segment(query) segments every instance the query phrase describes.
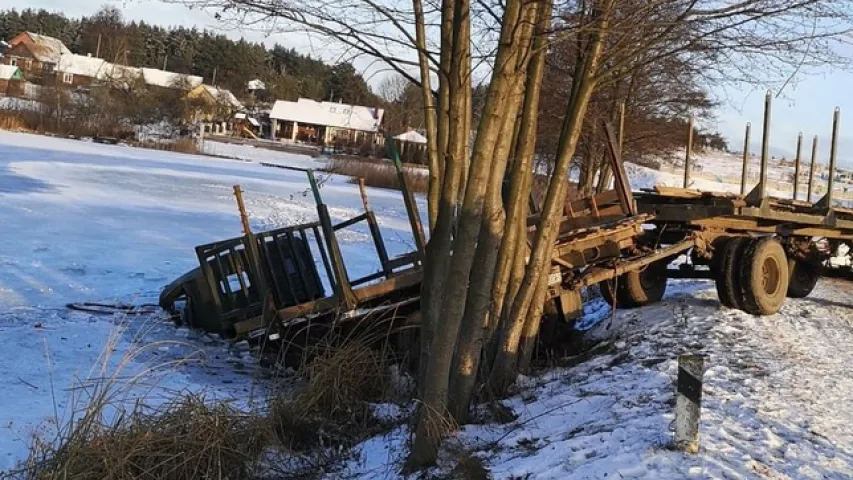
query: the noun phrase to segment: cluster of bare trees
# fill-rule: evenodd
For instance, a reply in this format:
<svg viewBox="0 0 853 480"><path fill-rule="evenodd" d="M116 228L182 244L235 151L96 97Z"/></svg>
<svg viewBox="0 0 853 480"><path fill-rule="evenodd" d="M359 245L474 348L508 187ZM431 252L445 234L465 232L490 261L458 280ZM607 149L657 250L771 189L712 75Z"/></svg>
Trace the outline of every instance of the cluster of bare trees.
<svg viewBox="0 0 853 480"><path fill-rule="evenodd" d="M631 119L707 112L711 105L700 86L742 82L782 83L805 66L839 60L834 53L851 26L851 3L841 0L565 0L558 4L550 0L366 0L282 2L275 0L180 0L238 16L242 22L270 21L281 31L308 31L330 38L355 53L377 59L421 88L424 128L428 131L430 168L429 215L431 231L421 296L422 340L419 380L420 414L408 466L417 468L434 463L441 439L452 425L465 423L472 400L478 393L499 394L529 367L546 295L552 250L569 187L568 172L574 162L582 169L582 187L592 188L601 151L598 129L599 120L613 117L620 103L628 109L628 138L658 135L654 132L630 131ZM538 141L540 155L549 157L551 165L545 198L535 219L535 233L528 237L528 207ZM474 124L473 83L488 86ZM545 81L547 62L554 67Z"/></svg>

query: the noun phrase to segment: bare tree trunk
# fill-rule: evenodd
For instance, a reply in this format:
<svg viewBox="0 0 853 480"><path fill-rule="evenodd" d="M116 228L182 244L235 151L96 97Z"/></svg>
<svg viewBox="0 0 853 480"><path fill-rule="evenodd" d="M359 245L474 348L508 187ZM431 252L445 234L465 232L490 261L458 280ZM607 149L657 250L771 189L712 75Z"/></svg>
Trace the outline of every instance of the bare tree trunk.
<svg viewBox="0 0 853 480"><path fill-rule="evenodd" d="M584 59L574 77L577 82L570 100L558 149L554 174L551 179L537 229L531 256L526 271L526 275L503 326L500 344L490 378L491 387L501 391L513 381L517 373L519 345L526 318L532 313L531 307L542 276L547 276L554 241L557 235L568 188L568 168L575 151L588 104L596 83L595 78L602 51L603 40L605 36L613 0L601 0L600 7L595 8L595 26L585 49Z"/></svg>
<svg viewBox="0 0 853 480"><path fill-rule="evenodd" d="M494 165L490 174L486 200L482 218L482 223L473 262L477 267L477 274L470 277L466 306L463 317L452 368L449 392L449 410L458 424L466 423L468 410L476 382L485 331L488 326L489 316L490 293L502 237L503 237L505 216L502 204L501 189L513 136L516 115L511 113L519 109L522 96L519 83L516 94L511 97L511 105L506 108L506 115L497 146L493 158Z"/></svg>
<svg viewBox="0 0 853 480"><path fill-rule="evenodd" d="M443 306L446 302L445 293L452 286L445 283L451 263L451 252L455 260L452 236L462 165L466 159L459 157L462 150L458 146L464 139L460 128L455 128L466 123L463 118L465 114L465 86L470 87L470 59L465 57L470 39L461 35L464 31L465 19L469 14L469 0L456 0L452 5L452 15L445 9L442 21L442 42L445 41L445 29L449 30L450 52L450 63L448 85L449 123L444 127L448 135L446 165L435 234L430 241L425 268L425 277L422 289L430 292L426 302L422 300L423 316L430 322L429 345L421 345L429 350L422 358L419 377L421 397L420 409L415 437L405 470L416 470L435 463L441 437L446 433L448 420L446 408L449 370L458 326L450 330L445 322Z"/></svg>
<svg viewBox="0 0 853 480"><path fill-rule="evenodd" d="M420 337L420 356L418 376L419 396L422 397L430 350L437 327L444 287L443 280L446 275L450 259L449 254L452 240L453 220L456 208L455 199L451 200L446 189L451 188L455 192L458 188L458 179L453 177L456 171L447 172L449 133L450 135L451 61L453 50L453 26L454 8L453 0L442 0L441 50L439 73L439 91L438 108L436 112L437 124L437 153L438 167L437 172L439 187L433 194L438 194L436 223L430 228L430 239L426 247L424 265L424 277L421 290L421 301L422 319Z"/></svg>
<svg viewBox="0 0 853 480"><path fill-rule="evenodd" d="M416 44L417 44L422 96L427 137L427 154L429 170L428 217L430 232L435 228L435 223L437 218L441 184L438 144L437 114L431 85L429 61L427 50L425 23L422 0L413 0L414 17L416 34Z"/></svg>
<svg viewBox="0 0 853 480"><path fill-rule="evenodd" d="M526 375L529 371L540 328L544 305L548 289L548 275L541 275L534 295L530 310L525 322L519 347L519 356L518 360L517 371Z"/></svg>
<svg viewBox="0 0 853 480"><path fill-rule="evenodd" d="M458 229L453 239L452 248L442 252L448 258L452 250L452 261L446 278L428 280L444 282L441 315L441 327L434 330L424 378L423 399L416 434L408 464L409 468L417 468L434 463L442 433L441 425L447 425L447 406L450 370L459 329L466 302L469 278L476 248L491 168L496 168L492 161L504 122L504 110L510 103L518 77L524 74L518 71L520 56L526 53L524 39L521 35L526 30L522 25L522 0L510 0L506 4L495 68L477 134L464 201L458 215ZM451 102L454 114L450 143L452 153L459 152L465 123L460 117L464 114L466 97L463 88L471 89L470 62L469 49L459 44L471 39L457 36L466 29L464 20L469 14L469 0L457 0L454 15L454 44ZM441 196L457 197L458 189L448 189L447 182ZM448 169L460 167L458 157L448 161ZM461 150L467 152L467 146L461 144ZM440 211L438 223L443 222Z"/></svg>
<svg viewBox="0 0 853 480"><path fill-rule="evenodd" d="M463 131L463 143L465 151L465 157L467 161L463 164L462 169L458 201L460 205L463 203L465 195L469 173L471 155L470 150L472 119L472 107L473 93L471 88L466 88L465 109L465 124L460 127ZM467 20L465 26L466 38L470 36L470 20ZM469 75L469 82L472 80Z"/></svg>
<svg viewBox="0 0 853 480"><path fill-rule="evenodd" d="M493 344L494 333L502 316L504 304L510 305L522 278L526 254L526 225L533 174L532 170L534 161L541 85L544 74L548 40L547 32L550 28L550 17L553 4L552 0L545 0L539 11L537 21L537 31L526 84L524 106L514 147L515 157L511 174L505 228L506 232L498 254L498 263L493 283L489 321L485 334L487 344ZM494 349L489 346L487 362L490 366L493 360ZM517 274L513 276L513 272L517 267Z"/></svg>

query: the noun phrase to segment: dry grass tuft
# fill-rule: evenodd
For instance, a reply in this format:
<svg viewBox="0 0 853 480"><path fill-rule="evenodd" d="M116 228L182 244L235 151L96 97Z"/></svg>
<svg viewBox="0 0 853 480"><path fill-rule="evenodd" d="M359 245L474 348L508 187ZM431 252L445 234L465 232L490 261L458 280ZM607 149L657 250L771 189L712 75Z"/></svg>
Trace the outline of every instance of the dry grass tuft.
<svg viewBox="0 0 853 480"><path fill-rule="evenodd" d="M400 186L395 167L388 161L382 160L371 160L362 158L332 157L327 165L327 170L333 173L353 177L352 183L357 183L356 179L360 177L364 179L367 186L400 190ZM407 185L411 191L418 193L427 193L429 178L426 169L404 165L403 170Z"/></svg>
<svg viewBox="0 0 853 480"><path fill-rule="evenodd" d="M374 417L370 402L381 401L390 389L389 363L384 353L375 349L362 337L346 339L342 342L325 342L315 347L308 362L298 370L298 376L306 381L306 387L293 395L274 398L270 403L268 422L274 437L281 445L289 449L302 452L321 446L348 446L383 428L382 422Z"/></svg>
<svg viewBox="0 0 853 480"><path fill-rule="evenodd" d="M388 428L389 424L375 417L371 402L383 400L391 387L390 355L384 347L376 348L388 334L388 328L370 328L335 336L313 348L297 374L306 382L304 389L273 397L262 411L244 411L223 402L207 402L199 396L177 394L171 401L157 408L145 407L142 399L128 406L128 388L156 370L168 372L173 363L158 365L130 378L120 372L127 366L135 363L146 350L156 349L162 342L145 343L140 335L136 338L142 346L138 351L126 352L113 373L109 357L123 335L119 331L105 347L100 364L93 367L92 383L83 387L85 397L69 421L60 421L57 414L55 437L34 440L28 461L16 474L18 478L38 480L81 479L175 479L312 478L335 469L349 454L349 448L364 439Z"/></svg>
<svg viewBox="0 0 853 480"><path fill-rule="evenodd" d="M103 422L98 408L92 409L59 445L41 444L36 446L29 462L26 477L36 479L85 479L127 478L138 479L247 478L264 450L265 441L256 419L225 404L208 405L200 398L186 395L154 411L146 413L140 408L127 415L121 415L112 423Z"/></svg>
<svg viewBox="0 0 853 480"><path fill-rule="evenodd" d="M354 340L341 345L325 347L321 354L314 357L301 371L301 376L309 380L308 389L300 394L299 403L306 410L323 414L329 417L334 417L348 406L359 402L380 400L387 389L388 381L387 370L388 364L381 353L358 340Z"/></svg>

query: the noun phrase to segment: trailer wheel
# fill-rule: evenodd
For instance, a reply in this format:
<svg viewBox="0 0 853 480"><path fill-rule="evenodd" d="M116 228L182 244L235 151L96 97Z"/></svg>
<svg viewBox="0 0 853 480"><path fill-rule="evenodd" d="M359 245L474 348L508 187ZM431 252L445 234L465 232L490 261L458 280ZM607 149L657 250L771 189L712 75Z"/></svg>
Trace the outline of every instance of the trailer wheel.
<svg viewBox="0 0 853 480"><path fill-rule="evenodd" d="M765 237L750 244L744 257L744 266L742 278L745 311L754 315L772 315L780 309L787 295L789 282L788 260L783 247L777 240L771 237Z"/></svg>
<svg viewBox="0 0 853 480"><path fill-rule="evenodd" d="M561 349L571 344L577 337L577 333L574 329L575 323L583 315L583 301L579 290L572 290L566 289L561 291L559 295L547 301L544 306L539 337L540 345L547 349Z"/></svg>
<svg viewBox="0 0 853 480"><path fill-rule="evenodd" d="M618 279L601 282L599 286L602 296L609 305L614 305L614 299L617 308L634 308L656 303L662 300L665 293L667 282L667 276L666 272L669 261L665 260L650 264L643 269L626 273L618 277Z"/></svg>
<svg viewBox="0 0 853 480"><path fill-rule="evenodd" d="M810 294L816 285L820 275L818 269L814 266L805 262L793 259L788 259L789 281L787 292L787 296L791 298L805 298Z"/></svg>
<svg viewBox="0 0 853 480"><path fill-rule="evenodd" d="M740 263L747 247L753 240L748 237L735 237L726 241L720 253L721 257L718 263L718 273L716 277L716 287L719 299L722 305L731 308L743 310L745 309L741 277Z"/></svg>
<svg viewBox="0 0 853 480"><path fill-rule="evenodd" d="M552 318L562 323L573 325L575 320L579 319L583 313L583 301L579 290L572 290L566 289L561 291L559 296L553 298L546 303L543 313L547 318Z"/></svg>

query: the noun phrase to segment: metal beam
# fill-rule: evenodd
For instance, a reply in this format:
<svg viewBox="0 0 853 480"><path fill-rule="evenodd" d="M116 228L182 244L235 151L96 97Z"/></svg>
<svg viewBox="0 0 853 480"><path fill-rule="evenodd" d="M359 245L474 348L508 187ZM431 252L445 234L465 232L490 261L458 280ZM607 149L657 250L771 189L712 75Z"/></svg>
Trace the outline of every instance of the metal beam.
<svg viewBox="0 0 853 480"><path fill-rule="evenodd" d="M829 167L827 187L827 191L824 197L815 204L826 209L831 209L833 205L833 195L836 166L838 133L840 117L840 109L836 107L833 116L833 121Z"/></svg>
<svg viewBox="0 0 853 480"><path fill-rule="evenodd" d="M816 134L813 138L812 147L810 169L806 201L811 203L812 193L813 193L814 179L816 168L817 161L818 141L818 137Z"/></svg>
<svg viewBox="0 0 853 480"><path fill-rule="evenodd" d="M803 136L801 131L798 136L796 151L795 164L794 178L793 185L793 199L797 201L798 193L799 180L800 172L801 160L801 156Z"/></svg>
<svg viewBox="0 0 853 480"><path fill-rule="evenodd" d="M740 191L740 195L745 195L746 191L746 185L748 174L749 147L751 128L751 123L746 123L745 135L743 153L743 162L741 184Z"/></svg>
<svg viewBox="0 0 853 480"><path fill-rule="evenodd" d="M693 145L694 117L690 116L688 124L688 135L686 147L685 162L684 167L685 167L684 171L683 188L688 188L690 184L691 164L691 156Z"/></svg>

